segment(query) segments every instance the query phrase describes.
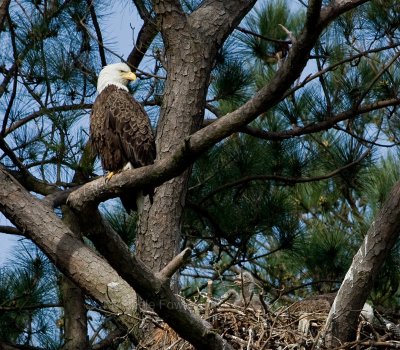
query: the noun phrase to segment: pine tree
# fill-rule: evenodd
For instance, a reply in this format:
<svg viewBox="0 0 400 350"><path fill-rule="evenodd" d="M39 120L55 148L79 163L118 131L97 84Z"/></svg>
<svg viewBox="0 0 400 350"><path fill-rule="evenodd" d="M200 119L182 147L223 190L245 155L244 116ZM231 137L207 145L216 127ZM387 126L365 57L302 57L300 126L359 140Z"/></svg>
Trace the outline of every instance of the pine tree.
<svg viewBox="0 0 400 350"><path fill-rule="evenodd" d="M96 77L102 65L121 60L113 54L102 20L108 13L106 2L79 1L25 1L0 3L0 41L7 50L0 52L0 107L2 118L0 141L0 209L13 224L1 228L2 232L24 235L42 249L18 258L19 264L1 270L0 344L34 346L47 349L129 348L142 337L135 291L183 337L199 348L231 348L192 314L186 315L169 287L169 276L163 269L180 251L192 246L192 261L179 263L180 283L182 293L191 298L206 285L207 279L220 280L215 291L219 296L226 291L229 278L241 268L252 271L271 300L283 295L295 301L311 294L337 292L358 249L398 177L398 36L398 5L396 1L299 2L271 1L261 4L251 1L133 1L144 23L127 61L142 80L130 90L147 109L155 128L159 162L148 169L142 183L158 186L152 203L147 199L143 212L130 217L107 202L97 210L98 203L117 196L127 186L136 187L135 170L116 175L125 184L121 187L95 178L103 173L88 142L87 120L96 92ZM390 252L384 249L387 258L370 296L375 305L393 309L398 307L398 244ZM173 310L161 307L168 304L179 305ZM341 340L348 340L348 334L336 334Z"/></svg>

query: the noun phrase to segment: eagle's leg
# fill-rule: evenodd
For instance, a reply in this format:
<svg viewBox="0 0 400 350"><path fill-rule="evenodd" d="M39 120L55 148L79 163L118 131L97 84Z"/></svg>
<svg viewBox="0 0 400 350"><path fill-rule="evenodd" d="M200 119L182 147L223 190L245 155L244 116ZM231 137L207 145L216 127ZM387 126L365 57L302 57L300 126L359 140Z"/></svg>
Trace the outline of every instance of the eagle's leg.
<svg viewBox="0 0 400 350"><path fill-rule="evenodd" d="M121 169L116 171L112 171L108 172L105 178L105 181L108 182L109 182L114 175L121 172L125 170L132 169L134 168L130 162L129 162Z"/></svg>
<svg viewBox="0 0 400 350"><path fill-rule="evenodd" d="M105 182L109 182L111 179L117 172L111 171L112 172L108 172L105 178Z"/></svg>

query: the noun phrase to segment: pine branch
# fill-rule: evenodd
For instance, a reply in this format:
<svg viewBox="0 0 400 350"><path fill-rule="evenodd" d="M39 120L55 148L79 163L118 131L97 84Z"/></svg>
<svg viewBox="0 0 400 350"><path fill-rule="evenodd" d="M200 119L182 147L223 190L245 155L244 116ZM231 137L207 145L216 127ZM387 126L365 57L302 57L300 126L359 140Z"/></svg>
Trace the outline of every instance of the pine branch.
<svg viewBox="0 0 400 350"><path fill-rule="evenodd" d="M16 227L12 226L6 226L2 225L1 227L0 225L0 232L6 234L19 235L23 236L24 234L19 230Z"/></svg>
<svg viewBox="0 0 400 350"><path fill-rule="evenodd" d="M375 76L369 84L362 93L358 100L355 102L355 106L359 106L372 88L375 84L381 77L397 60L400 56L400 52L399 50L389 61Z"/></svg>
<svg viewBox="0 0 400 350"><path fill-rule="evenodd" d="M62 304L56 303L42 303L44 304L31 305L27 305L19 307L20 306L14 307L16 306L0 306L0 311L6 312L15 311L22 311L33 310L51 308L58 308L62 307Z"/></svg>
<svg viewBox="0 0 400 350"><path fill-rule="evenodd" d="M291 44L291 41L289 40L282 40L270 38L260 34L256 33L240 26L235 29L243 33L251 35L261 39L267 41L280 44L287 44L285 45Z"/></svg>
<svg viewBox="0 0 400 350"><path fill-rule="evenodd" d="M157 22L157 17L145 20L143 25L138 34L138 36L134 47L128 56L127 63L136 71L149 48L154 39L158 33L156 22Z"/></svg>
<svg viewBox="0 0 400 350"><path fill-rule="evenodd" d="M47 349L26 345L14 344L3 342L0 341L0 349L3 350L45 350Z"/></svg>
<svg viewBox="0 0 400 350"><path fill-rule="evenodd" d="M84 103L82 104L64 105L51 107L49 108L43 107L27 116L14 122L11 126L6 129L4 133L4 137L29 122L41 116L55 112L70 111L88 109L92 108L92 103Z"/></svg>

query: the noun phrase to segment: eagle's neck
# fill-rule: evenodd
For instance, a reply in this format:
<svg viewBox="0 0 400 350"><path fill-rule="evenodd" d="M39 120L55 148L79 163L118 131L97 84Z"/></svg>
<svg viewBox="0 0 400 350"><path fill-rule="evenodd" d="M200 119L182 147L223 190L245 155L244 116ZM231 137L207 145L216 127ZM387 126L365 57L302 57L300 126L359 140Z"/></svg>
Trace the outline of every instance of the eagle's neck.
<svg viewBox="0 0 400 350"><path fill-rule="evenodd" d="M99 94L107 87L110 86L115 86L120 89L127 91L129 91L126 85L122 84L123 83L115 82L103 81L99 80L97 87L97 90Z"/></svg>

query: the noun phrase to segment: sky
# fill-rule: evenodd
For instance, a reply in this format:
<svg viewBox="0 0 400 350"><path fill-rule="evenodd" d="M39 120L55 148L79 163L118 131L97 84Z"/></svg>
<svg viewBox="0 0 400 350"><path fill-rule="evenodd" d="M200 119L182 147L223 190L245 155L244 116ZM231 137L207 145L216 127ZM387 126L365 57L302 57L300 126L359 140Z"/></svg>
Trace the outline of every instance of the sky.
<svg viewBox="0 0 400 350"><path fill-rule="evenodd" d="M141 27L141 21L139 16L136 12L132 3L130 2L123 3L122 1L111 1L108 11L108 15L103 17L100 24L103 30L104 39L107 46L121 56L126 59L133 47L134 41ZM16 248L19 240L23 239L23 237L8 234L0 233L0 268L7 264L7 260L11 257L13 252ZM11 224L0 212L0 225L10 226ZM110 57L110 63L119 62L119 58Z"/></svg>

